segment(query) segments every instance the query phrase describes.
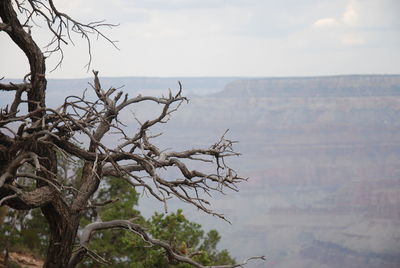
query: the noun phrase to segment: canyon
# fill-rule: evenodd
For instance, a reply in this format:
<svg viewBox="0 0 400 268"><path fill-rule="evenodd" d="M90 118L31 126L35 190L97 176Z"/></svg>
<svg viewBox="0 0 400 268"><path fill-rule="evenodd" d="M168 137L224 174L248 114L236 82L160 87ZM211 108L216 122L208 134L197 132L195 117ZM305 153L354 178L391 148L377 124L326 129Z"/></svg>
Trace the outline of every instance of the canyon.
<svg viewBox="0 0 400 268"><path fill-rule="evenodd" d="M175 93L180 79L190 102L180 107L167 124L155 129L153 134L162 133L157 142L160 148L189 149L193 147L210 146L228 129L227 137L240 142L235 146L243 155L228 160L240 174L250 179L241 185L238 193L231 191L224 195L216 195L211 198L212 207L218 212L224 213L232 223L231 225L177 202L170 201L170 211L181 206L191 220L199 222L207 229L216 228L222 236L221 246L229 250L238 260L255 255L264 255L268 258L266 263L253 263L248 267L321 268L363 267L370 268L381 267L394 268L400 265L400 75L341 75L322 77L243 78L239 77L153 78L128 77L100 79L104 88L124 86L124 90L131 95L154 95L168 94L168 87ZM47 93L50 103L56 104L68 94L81 94L91 79L50 79ZM138 128L136 119L144 120L157 114L157 105L145 104L132 108L130 112L119 116L133 129ZM145 216L149 216L156 210L162 211L162 205L142 197L139 208Z"/></svg>

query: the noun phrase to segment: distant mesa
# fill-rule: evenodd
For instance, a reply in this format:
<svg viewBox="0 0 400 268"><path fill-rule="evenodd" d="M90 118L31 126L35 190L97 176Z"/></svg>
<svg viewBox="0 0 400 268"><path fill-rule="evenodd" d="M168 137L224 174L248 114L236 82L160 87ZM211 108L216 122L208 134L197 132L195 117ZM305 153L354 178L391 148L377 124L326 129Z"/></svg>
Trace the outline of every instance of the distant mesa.
<svg viewBox="0 0 400 268"><path fill-rule="evenodd" d="M220 97L350 97L373 96L400 96L400 75L339 75L337 76L305 77L294 77L247 79L240 79L227 84L222 92L214 94Z"/></svg>

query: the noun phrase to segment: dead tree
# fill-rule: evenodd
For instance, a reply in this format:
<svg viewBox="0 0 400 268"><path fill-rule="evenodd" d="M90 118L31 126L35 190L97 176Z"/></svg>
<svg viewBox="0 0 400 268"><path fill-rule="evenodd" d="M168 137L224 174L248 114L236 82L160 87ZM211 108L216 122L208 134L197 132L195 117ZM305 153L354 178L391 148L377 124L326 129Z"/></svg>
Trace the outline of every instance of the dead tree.
<svg viewBox="0 0 400 268"><path fill-rule="evenodd" d="M87 99L84 94L80 96L68 96L58 108L49 108L46 104L46 69L45 58L54 53L59 53L61 62L63 58L62 47L69 42L72 34L78 34L88 41L90 58L90 34L99 35L112 43L114 43L100 32L101 27L111 27L112 25L99 22L84 24L57 10L52 0L0 0L0 31L5 32L24 53L28 60L31 72L26 75L22 83L0 83L0 93L14 93L14 100L0 110L0 206L6 205L16 210L29 210L35 208L40 208L50 226L50 239L44 267L75 267L90 251L88 244L91 234L96 231L114 228L126 229L136 234L151 245L156 245L165 249L167 255L178 261L189 263L196 267L203 267L189 257L175 251L168 243L154 239L139 225L133 220L123 219L116 219L112 221L91 223L78 233L79 225L82 215L89 209L103 204L97 204L93 197L103 177L110 176L128 181L132 187L139 188L163 203L172 196L191 204L206 213L224 217L209 208L209 202L203 197L213 191L222 191L226 188L236 189L236 184L244 180L224 162L226 157L239 155L232 148L233 142L223 137L209 148L180 151L162 151L152 143L154 136L150 136L150 130L154 125L164 123L186 98L182 94L181 84L178 92L164 97L141 96L131 97L113 88L105 90L101 86L97 71L93 71L94 81L91 86L96 94L96 100ZM153 102L162 108L159 115L140 124L136 133L128 133L127 129L118 116L124 109L141 102ZM58 168L60 155L72 161L81 160L84 164L80 175L73 183L63 180ZM33 19L37 20L41 19L53 36L45 51L41 50L30 34L29 28L36 25ZM202 161L214 166L214 173L207 173L188 167L188 161ZM164 168L175 168L181 175L177 178L164 178L159 171ZM112 135L121 143L111 147L103 142L104 135ZM27 187L19 182L22 178L32 180L34 187ZM78 146L75 141L84 137L89 141L86 145ZM28 165L33 172L24 172ZM236 267L241 265L219 267ZM24 17L24 22L19 21Z"/></svg>

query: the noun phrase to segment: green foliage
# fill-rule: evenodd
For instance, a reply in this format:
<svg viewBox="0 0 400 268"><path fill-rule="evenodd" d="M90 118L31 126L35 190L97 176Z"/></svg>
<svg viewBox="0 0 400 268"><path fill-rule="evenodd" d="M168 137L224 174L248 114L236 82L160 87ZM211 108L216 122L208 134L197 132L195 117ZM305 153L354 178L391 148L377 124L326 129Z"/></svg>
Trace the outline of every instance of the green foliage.
<svg viewBox="0 0 400 268"><path fill-rule="evenodd" d="M147 221L142 217L139 211L135 209L138 203L138 193L122 178L109 177L103 180L95 198L97 203L105 202L111 200L116 201L103 207L88 211L81 221L82 227L98 219L105 221L116 219L131 219L145 227L153 237L170 243L174 249L184 255L194 254L194 259L204 265L233 264L234 261L226 250L218 251L217 245L221 238L216 230L212 230L205 234L200 224L188 220L183 214L182 210L169 214L156 213ZM164 249L157 247L150 247L137 236L127 230L107 230L94 233L88 248L103 258L112 263L104 266L87 257L79 267L150 268L156 267L163 268L191 268L189 264L173 263L166 257ZM0 210L0 219L4 222L0 226L0 248L34 249L35 254L44 258L48 236L48 228L45 220L40 211L37 209L23 215L13 210L6 212Z"/></svg>
<svg viewBox="0 0 400 268"><path fill-rule="evenodd" d="M194 255L194 260L204 265L234 264L235 260L231 258L227 250L217 251L217 245L221 238L216 230L211 230L205 236L203 230L201 229L201 225L187 220L181 209L176 212L168 215L156 213L149 221L150 232L155 238L169 242L174 248L177 251L184 255ZM154 260L157 260L154 267L161 267L188 268L192 266L183 263L169 264L168 260L164 257L162 250L158 250L159 255L155 256Z"/></svg>
<svg viewBox="0 0 400 268"><path fill-rule="evenodd" d="M35 209L30 212L31 217L28 218L24 229L22 232L23 241L26 246L31 249L35 249L37 254L43 256L47 250L48 240L49 229L44 217L40 210L41 209Z"/></svg>
<svg viewBox="0 0 400 268"><path fill-rule="evenodd" d="M139 211L133 208L138 204L138 195L134 189L122 178L109 177L104 180L96 196L96 202L104 202L108 200L112 200L117 201L87 214L80 224L83 226L99 218L103 221L107 221L115 219L128 219L137 218L134 220L141 223L145 222ZM92 250L107 260L112 260L112 267L141 267L139 266L129 266L145 252L143 243L140 238L124 230L105 230L107 231L96 232L90 242L90 249ZM79 267L99 267L98 263L88 257Z"/></svg>
<svg viewBox="0 0 400 268"><path fill-rule="evenodd" d="M174 248L180 247L182 242L185 242L188 249L193 248L199 245L200 241L204 234L204 233L201 229L201 225L188 221L182 213L182 210L178 210L176 213L172 213L168 215L161 214L155 213L149 222L150 226L150 232L154 237L159 239L165 241L169 242Z"/></svg>
<svg viewBox="0 0 400 268"><path fill-rule="evenodd" d="M103 202L107 200L113 200L118 198L120 201L98 210L98 215L104 221L115 219L127 219L136 218L135 222L140 222L143 226L147 227L148 232L155 238L168 242L180 253L187 255L197 252L195 260L205 265L232 264L235 262L226 250L220 251L217 250L217 245L221 238L216 230L212 230L205 235L200 224L188 221L181 210L167 215L156 213L150 219L146 221L140 216L140 212L134 209L138 202L138 196L135 190L127 184L127 182L120 178L107 178L98 193L97 198L97 202ZM112 267L125 268L150 268L154 267L165 268L191 268L189 264L173 263L166 257L164 249L157 247L150 247L137 236L125 230L107 230L95 234L90 243L90 249L92 250L107 260L112 260ZM98 267L100 266L91 259L87 258L86 261L79 267ZM93 215L91 219L87 218L85 225L94 219Z"/></svg>
<svg viewBox="0 0 400 268"><path fill-rule="evenodd" d="M217 245L221 239L221 237L217 231L215 230L210 230L207 234L202 245L201 244L200 250L207 253L206 256L208 256L208 260L201 263L208 265L214 265L231 264L235 264L235 262L231 257L229 253L226 249L219 251L217 249Z"/></svg>
<svg viewBox="0 0 400 268"><path fill-rule="evenodd" d="M38 256L44 256L47 247L48 231L48 227L46 222L39 209L34 209L29 212L23 211L18 211L2 207L1 210L7 212L0 225L0 249L8 249L9 251L28 252Z"/></svg>
<svg viewBox="0 0 400 268"><path fill-rule="evenodd" d="M4 250L13 248L19 244L21 244L21 240L22 240L19 229L15 226L14 222L16 221L18 215L17 215L15 211L11 210L10 210L6 207L1 207L0 210L1 219L0 230L0 249ZM6 252L1 252L4 253Z"/></svg>

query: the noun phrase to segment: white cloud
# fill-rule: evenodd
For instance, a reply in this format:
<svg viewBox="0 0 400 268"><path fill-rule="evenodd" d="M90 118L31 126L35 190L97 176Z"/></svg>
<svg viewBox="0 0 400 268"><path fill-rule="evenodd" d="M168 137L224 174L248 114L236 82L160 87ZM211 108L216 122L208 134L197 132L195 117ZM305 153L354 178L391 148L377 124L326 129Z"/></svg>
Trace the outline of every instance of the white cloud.
<svg viewBox="0 0 400 268"><path fill-rule="evenodd" d="M314 22L313 25L314 26L318 28L332 27L337 26L339 25L338 21L334 18L322 18L324 19L320 19Z"/></svg>
<svg viewBox="0 0 400 268"><path fill-rule="evenodd" d="M351 0L348 4L344 13L343 14L341 19L344 24L350 26L359 26L359 19L360 3L357 1L353 1Z"/></svg>
<svg viewBox="0 0 400 268"><path fill-rule="evenodd" d="M385 40L391 40L393 43L393 36L397 36L398 44L400 41L400 20L398 15L400 12L400 1L396 0L348 0L343 7L342 13L335 16L322 18L317 20L312 24L312 28L316 29L315 34L333 43L345 46L375 46L380 44L386 46Z"/></svg>
<svg viewBox="0 0 400 268"><path fill-rule="evenodd" d="M343 12L342 20L346 25L359 28L390 29L395 29L400 30L400 1L396 0L349 0L344 13Z"/></svg>

